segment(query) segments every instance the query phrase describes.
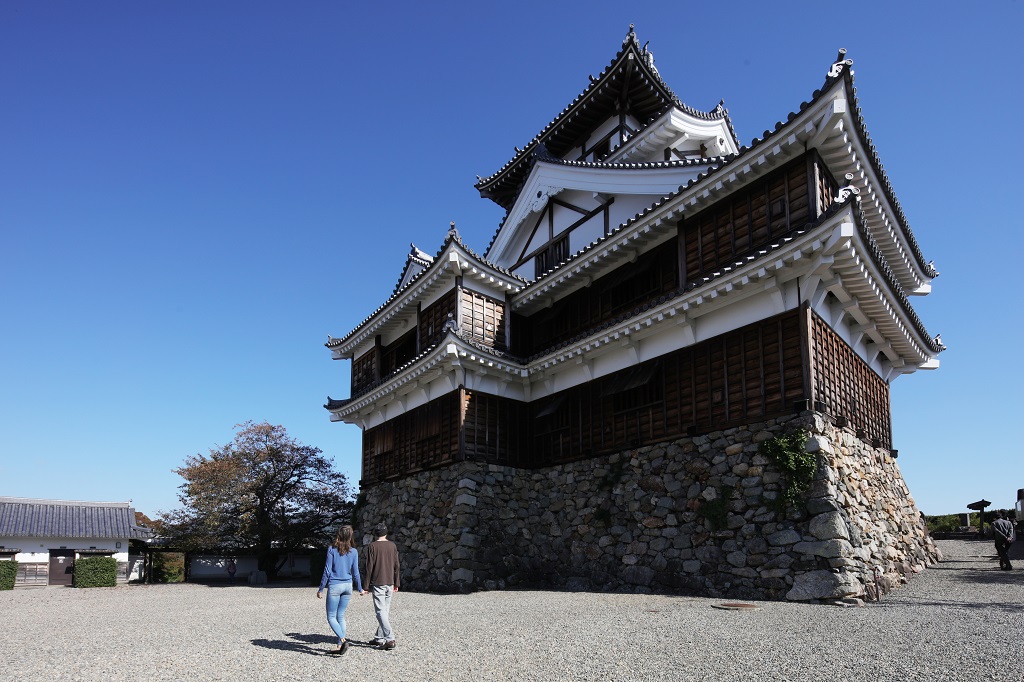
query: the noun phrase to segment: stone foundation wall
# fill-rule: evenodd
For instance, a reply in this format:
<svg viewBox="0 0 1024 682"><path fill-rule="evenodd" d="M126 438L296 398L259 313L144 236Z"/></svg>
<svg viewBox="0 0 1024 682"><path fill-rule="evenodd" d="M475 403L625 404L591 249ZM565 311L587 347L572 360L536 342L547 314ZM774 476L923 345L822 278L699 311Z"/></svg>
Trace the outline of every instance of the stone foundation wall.
<svg viewBox="0 0 1024 682"><path fill-rule="evenodd" d="M691 592L732 598L811 600L839 598L884 592L940 558L894 460L885 449L874 449L817 413L807 412L799 416L763 422L536 471L466 462L365 488L355 523L366 530L379 519L387 522L403 556L403 584L414 589L445 591L531 586L573 589ZM760 442L798 428L809 431L808 451L818 453L819 469L805 503L779 514L772 502L782 494L782 477L757 450Z"/></svg>

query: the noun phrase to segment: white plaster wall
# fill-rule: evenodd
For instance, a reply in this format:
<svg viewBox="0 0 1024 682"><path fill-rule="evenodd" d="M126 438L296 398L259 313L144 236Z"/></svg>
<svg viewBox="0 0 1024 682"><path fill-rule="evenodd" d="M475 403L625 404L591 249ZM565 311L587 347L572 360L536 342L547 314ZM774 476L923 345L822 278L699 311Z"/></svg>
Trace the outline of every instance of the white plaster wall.
<svg viewBox="0 0 1024 682"><path fill-rule="evenodd" d="M233 557L214 555L190 555L190 577L197 579L209 578L228 579L226 568L228 559ZM234 557L237 569L236 579L245 579L254 571L258 570L258 563L256 558L251 556Z"/></svg>
<svg viewBox="0 0 1024 682"><path fill-rule="evenodd" d="M86 549L93 548L113 551L112 557L119 562L128 562L128 539L69 538L65 537L45 538L9 537L11 538L0 538L0 545L18 548L23 551L15 555L15 560L21 563L49 563L49 549L59 549L63 547L70 549ZM116 547L119 542L120 548Z"/></svg>
<svg viewBox="0 0 1024 682"><path fill-rule="evenodd" d="M615 199L610 208L610 226L612 230L649 207L662 197L654 194L616 194Z"/></svg>
<svg viewBox="0 0 1024 682"><path fill-rule="evenodd" d="M258 562L256 557L247 555L232 557L217 555L195 555L190 557L190 576L194 579L228 579L226 568L229 559L234 558L237 568L235 580L246 579L253 572L258 570ZM279 573L283 577L309 576L310 568L310 557L306 555L298 555L292 554L286 560Z"/></svg>
<svg viewBox="0 0 1024 682"><path fill-rule="evenodd" d="M533 262L529 261L511 271L518 276L531 281L535 278L535 270Z"/></svg>
<svg viewBox="0 0 1024 682"><path fill-rule="evenodd" d="M603 214L598 214L588 221L574 229L570 235L570 252L573 254L577 253L590 244L600 238L604 236L604 218ZM614 228L614 223L609 225Z"/></svg>

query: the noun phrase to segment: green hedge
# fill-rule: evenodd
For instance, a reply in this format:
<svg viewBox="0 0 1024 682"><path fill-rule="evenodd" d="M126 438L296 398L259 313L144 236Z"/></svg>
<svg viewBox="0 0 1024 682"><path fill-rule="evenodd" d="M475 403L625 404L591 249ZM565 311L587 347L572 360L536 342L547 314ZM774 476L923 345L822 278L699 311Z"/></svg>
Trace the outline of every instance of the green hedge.
<svg viewBox="0 0 1024 682"><path fill-rule="evenodd" d="M74 586L78 588L105 587L116 587L117 562L114 558L98 556L76 559L74 566Z"/></svg>
<svg viewBox="0 0 1024 682"><path fill-rule="evenodd" d="M0 590L13 590L14 588L17 572L18 562L13 560L4 560L0 562Z"/></svg>

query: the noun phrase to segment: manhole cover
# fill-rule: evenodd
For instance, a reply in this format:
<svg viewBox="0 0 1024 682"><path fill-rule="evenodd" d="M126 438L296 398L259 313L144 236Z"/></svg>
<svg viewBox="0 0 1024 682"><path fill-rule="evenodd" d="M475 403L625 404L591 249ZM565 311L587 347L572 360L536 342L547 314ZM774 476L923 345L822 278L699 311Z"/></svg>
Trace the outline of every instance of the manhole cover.
<svg viewBox="0 0 1024 682"><path fill-rule="evenodd" d="M760 608L759 606L750 603L734 602L728 602L730 603L712 604L713 608L728 610L755 610Z"/></svg>

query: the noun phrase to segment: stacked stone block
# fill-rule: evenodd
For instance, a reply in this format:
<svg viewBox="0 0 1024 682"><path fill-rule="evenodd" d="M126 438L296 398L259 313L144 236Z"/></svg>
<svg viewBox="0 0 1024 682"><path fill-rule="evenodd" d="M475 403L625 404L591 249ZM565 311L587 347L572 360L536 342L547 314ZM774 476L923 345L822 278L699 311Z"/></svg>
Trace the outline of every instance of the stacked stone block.
<svg viewBox="0 0 1024 682"><path fill-rule="evenodd" d="M564 589L680 592L748 599L826 600L857 596L877 597L940 558L894 460L887 450L873 448L819 414L808 411L799 416L772 420L539 470L465 462L365 488L357 522L365 529L378 519L387 521L403 554L403 584L413 589L448 591L534 586ZM819 457L816 478L804 501L778 511L785 480L758 450L760 442L802 427L811 435L805 447Z"/></svg>

